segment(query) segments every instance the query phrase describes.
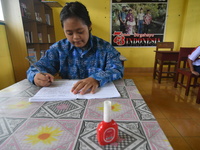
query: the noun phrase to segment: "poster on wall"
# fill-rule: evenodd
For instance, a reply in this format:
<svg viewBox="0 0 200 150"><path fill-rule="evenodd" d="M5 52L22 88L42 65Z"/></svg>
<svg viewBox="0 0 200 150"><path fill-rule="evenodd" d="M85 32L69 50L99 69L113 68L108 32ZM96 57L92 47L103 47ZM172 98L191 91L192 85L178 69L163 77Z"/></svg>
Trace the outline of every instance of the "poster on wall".
<svg viewBox="0 0 200 150"><path fill-rule="evenodd" d="M111 42L113 46L118 47L143 47L156 46L157 41L158 42L162 42L163 40L166 22L167 6L167 1L169 0L110 0L112 1L111 6L111 17Z"/></svg>

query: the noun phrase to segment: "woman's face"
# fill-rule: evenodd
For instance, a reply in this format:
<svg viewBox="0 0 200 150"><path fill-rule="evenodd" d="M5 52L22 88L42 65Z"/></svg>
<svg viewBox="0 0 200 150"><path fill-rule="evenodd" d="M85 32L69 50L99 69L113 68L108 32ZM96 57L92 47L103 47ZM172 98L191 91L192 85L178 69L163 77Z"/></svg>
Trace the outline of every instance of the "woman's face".
<svg viewBox="0 0 200 150"><path fill-rule="evenodd" d="M63 29L66 37L70 42L72 44L75 46L80 48L84 47L87 43L89 39L89 29L87 25L83 23L83 21L77 18L69 18L64 21L63 22Z"/></svg>

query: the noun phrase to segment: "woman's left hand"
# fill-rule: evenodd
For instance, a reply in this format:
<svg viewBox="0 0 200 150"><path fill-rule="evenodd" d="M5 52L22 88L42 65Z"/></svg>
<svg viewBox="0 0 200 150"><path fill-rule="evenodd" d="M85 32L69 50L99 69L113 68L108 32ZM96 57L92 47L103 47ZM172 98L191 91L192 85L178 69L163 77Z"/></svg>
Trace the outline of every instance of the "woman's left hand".
<svg viewBox="0 0 200 150"><path fill-rule="evenodd" d="M77 82L73 87L71 90L72 93L76 94L80 92L81 95L85 95L84 94L89 92L93 94L94 94L99 85L99 81L98 81L91 77L87 77L89 78L86 78Z"/></svg>

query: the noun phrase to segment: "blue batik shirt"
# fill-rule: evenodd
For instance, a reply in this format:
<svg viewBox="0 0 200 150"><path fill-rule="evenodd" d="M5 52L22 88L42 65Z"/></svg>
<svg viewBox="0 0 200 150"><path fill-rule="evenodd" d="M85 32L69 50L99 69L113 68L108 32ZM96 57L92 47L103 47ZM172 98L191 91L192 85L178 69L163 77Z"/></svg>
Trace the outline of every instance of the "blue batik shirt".
<svg viewBox="0 0 200 150"><path fill-rule="evenodd" d="M111 44L95 36L90 35L89 43L86 49L77 48L66 39L61 40L52 45L46 52L44 57L34 64L44 73L49 73L53 75L58 74L64 79L82 79L86 78L91 77L99 81L99 86L102 86L107 83L118 79L122 78L124 69L121 62L119 58L120 54ZM39 72L32 65L27 72L27 77L30 82L34 83L34 75Z"/></svg>

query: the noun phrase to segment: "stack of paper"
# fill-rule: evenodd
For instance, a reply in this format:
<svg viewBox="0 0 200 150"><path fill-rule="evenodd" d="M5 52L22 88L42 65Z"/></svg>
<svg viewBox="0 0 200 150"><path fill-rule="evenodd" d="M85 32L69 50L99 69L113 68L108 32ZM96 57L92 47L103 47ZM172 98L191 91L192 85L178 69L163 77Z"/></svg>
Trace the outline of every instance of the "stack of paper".
<svg viewBox="0 0 200 150"><path fill-rule="evenodd" d="M95 94L87 93L83 95L79 94L73 94L71 91L71 90L73 86L78 80L57 80L59 81L54 81L51 86L41 88L33 97L29 98L29 101L32 102L38 102L51 101L55 101L80 99L98 99L105 98L120 97L120 95L115 86L112 82L105 85L106 86L101 87L96 90Z"/></svg>

